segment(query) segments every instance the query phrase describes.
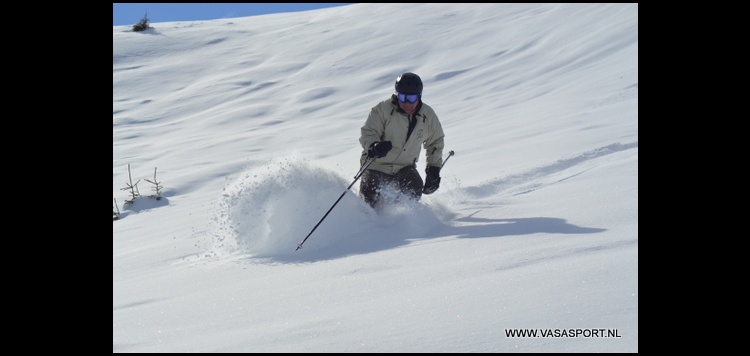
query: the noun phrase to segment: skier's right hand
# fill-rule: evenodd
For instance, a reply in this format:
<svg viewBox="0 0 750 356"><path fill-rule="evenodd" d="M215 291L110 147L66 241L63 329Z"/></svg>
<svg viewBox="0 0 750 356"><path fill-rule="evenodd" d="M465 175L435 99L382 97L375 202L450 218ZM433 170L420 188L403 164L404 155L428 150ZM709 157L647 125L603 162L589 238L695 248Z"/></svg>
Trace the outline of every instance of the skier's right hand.
<svg viewBox="0 0 750 356"><path fill-rule="evenodd" d="M387 155L387 153L392 149L392 143L389 141L380 141L378 142L374 142L370 147L368 151L368 157L372 158L373 157L381 158Z"/></svg>

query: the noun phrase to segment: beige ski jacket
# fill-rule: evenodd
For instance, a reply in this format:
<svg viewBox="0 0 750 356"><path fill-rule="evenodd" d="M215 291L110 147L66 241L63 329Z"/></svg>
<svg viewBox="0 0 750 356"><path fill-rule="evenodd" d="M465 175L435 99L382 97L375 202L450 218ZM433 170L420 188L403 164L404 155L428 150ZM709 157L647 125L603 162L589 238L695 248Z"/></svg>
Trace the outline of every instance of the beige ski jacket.
<svg viewBox="0 0 750 356"><path fill-rule="evenodd" d="M392 95L390 99L382 101L372 108L366 121L361 130L360 143L363 149L360 161L361 166L367 159L367 152L372 144L382 140L391 141L392 148L385 157L377 158L368 168L390 174L394 174L404 167L417 164L422 147L426 148L426 165L440 167L442 163L442 153L444 146L444 133L440 121L432 108L420 100L420 102L411 118L407 116L398 106L396 96ZM416 119L416 124L408 138L409 124L410 119Z"/></svg>

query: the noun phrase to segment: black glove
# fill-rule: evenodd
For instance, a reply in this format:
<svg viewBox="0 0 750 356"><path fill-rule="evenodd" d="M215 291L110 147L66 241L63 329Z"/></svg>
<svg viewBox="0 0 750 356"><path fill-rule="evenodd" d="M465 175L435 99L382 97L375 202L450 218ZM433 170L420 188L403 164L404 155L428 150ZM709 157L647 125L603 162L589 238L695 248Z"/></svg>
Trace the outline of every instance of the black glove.
<svg viewBox="0 0 750 356"><path fill-rule="evenodd" d="M389 141L380 141L378 142L374 142L370 147L368 151L368 157L372 158L373 157L381 158L387 155L387 153L392 149L392 143Z"/></svg>
<svg viewBox="0 0 750 356"><path fill-rule="evenodd" d="M426 170L426 175L425 182L423 190L423 193L428 195L434 193L439 187L441 179L439 173L442 167L434 166L427 166L425 172Z"/></svg>

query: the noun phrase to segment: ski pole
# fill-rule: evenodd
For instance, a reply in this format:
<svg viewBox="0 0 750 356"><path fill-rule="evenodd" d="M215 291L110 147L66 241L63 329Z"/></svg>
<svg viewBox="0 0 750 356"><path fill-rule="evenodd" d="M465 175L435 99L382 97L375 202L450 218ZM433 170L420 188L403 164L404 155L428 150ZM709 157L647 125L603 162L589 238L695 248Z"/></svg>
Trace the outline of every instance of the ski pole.
<svg viewBox="0 0 750 356"><path fill-rule="evenodd" d="M295 250L296 251L300 249L302 245L312 234L338 203L343 197L345 194L355 183L369 166L371 164L376 160L375 156L367 161L365 165L363 165L359 172L355 175L354 180L347 188L339 197L335 202L328 210L318 223L316 224L310 232L298 245Z"/></svg>
<svg viewBox="0 0 750 356"><path fill-rule="evenodd" d="M452 149L450 152L449 150L449 154L448 156L443 162L441 166L441 170L442 168L447 162L450 158L450 157L454 155L454 151Z"/></svg>

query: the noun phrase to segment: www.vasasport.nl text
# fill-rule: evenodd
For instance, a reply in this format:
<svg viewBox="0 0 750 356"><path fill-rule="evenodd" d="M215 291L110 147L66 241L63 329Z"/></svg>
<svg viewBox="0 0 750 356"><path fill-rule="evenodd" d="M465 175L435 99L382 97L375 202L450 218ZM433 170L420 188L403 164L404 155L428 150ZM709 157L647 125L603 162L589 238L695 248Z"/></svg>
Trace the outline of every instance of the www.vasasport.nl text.
<svg viewBox="0 0 750 356"><path fill-rule="evenodd" d="M506 329L505 332L506 337L511 338L620 338L619 329L606 329L572 328L570 329Z"/></svg>

